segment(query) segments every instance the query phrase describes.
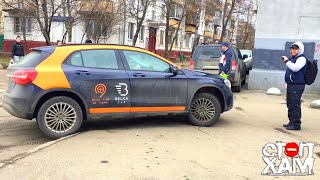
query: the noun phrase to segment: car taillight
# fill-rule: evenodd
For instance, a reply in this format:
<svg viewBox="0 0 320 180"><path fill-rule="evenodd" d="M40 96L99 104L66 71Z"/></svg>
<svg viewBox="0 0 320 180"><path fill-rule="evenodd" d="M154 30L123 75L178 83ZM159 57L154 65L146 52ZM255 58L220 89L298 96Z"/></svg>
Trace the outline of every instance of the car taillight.
<svg viewBox="0 0 320 180"><path fill-rule="evenodd" d="M194 70L194 61L192 59L190 62L190 70Z"/></svg>
<svg viewBox="0 0 320 180"><path fill-rule="evenodd" d="M14 72L11 76L13 82L20 85L26 85L32 82L36 77L38 73L36 72L38 71L32 70L22 70Z"/></svg>
<svg viewBox="0 0 320 180"><path fill-rule="evenodd" d="M235 59L232 63L232 71L236 71L237 65L237 63Z"/></svg>

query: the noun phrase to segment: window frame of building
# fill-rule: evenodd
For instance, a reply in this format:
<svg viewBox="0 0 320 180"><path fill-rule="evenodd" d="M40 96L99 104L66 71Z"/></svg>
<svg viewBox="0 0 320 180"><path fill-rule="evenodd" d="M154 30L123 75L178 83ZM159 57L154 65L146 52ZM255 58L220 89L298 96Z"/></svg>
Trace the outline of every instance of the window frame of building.
<svg viewBox="0 0 320 180"><path fill-rule="evenodd" d="M180 20L181 18L182 20L183 15L183 11L182 7L176 4L175 4L171 6L174 6L172 7L171 8L170 17L175 18Z"/></svg>
<svg viewBox="0 0 320 180"><path fill-rule="evenodd" d="M22 26L22 21L21 17L14 17L14 32L15 34L19 34L23 33ZM32 32L32 18L30 17L22 17L26 19L25 20L26 26L25 24L26 29L25 30L27 34L31 34Z"/></svg>
<svg viewBox="0 0 320 180"><path fill-rule="evenodd" d="M140 41L144 41L144 30L145 26L141 26L139 34L139 39Z"/></svg>
<svg viewBox="0 0 320 180"><path fill-rule="evenodd" d="M134 34L134 23L129 22L128 25L128 38L129 40L133 40Z"/></svg>
<svg viewBox="0 0 320 180"><path fill-rule="evenodd" d="M164 30L160 30L160 45L163 45L164 43Z"/></svg>

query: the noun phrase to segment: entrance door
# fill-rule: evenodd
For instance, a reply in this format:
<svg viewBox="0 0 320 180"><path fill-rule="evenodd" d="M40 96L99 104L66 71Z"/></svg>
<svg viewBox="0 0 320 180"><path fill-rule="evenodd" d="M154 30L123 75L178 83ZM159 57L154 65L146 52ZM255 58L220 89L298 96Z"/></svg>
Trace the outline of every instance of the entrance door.
<svg viewBox="0 0 320 180"><path fill-rule="evenodd" d="M155 53L156 43L156 33L157 29L155 28L149 27L149 37L148 46L148 50Z"/></svg>

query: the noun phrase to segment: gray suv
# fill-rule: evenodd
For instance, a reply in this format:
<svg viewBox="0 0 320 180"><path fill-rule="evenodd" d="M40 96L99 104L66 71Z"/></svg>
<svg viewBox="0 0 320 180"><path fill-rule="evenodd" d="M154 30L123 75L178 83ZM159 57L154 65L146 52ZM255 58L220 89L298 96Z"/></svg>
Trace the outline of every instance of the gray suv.
<svg viewBox="0 0 320 180"><path fill-rule="evenodd" d="M205 71L210 73L217 74L219 73L219 63L221 55L221 46L220 44L217 44L213 45L201 45L197 47L192 55L192 59L190 63L190 69ZM234 91L239 92L241 91L242 84L246 83L245 82L246 76L246 67L241 54L238 48L234 46L230 45L229 46L230 50L231 48L232 54L231 70L230 73L229 78L228 78L232 84L232 87Z"/></svg>

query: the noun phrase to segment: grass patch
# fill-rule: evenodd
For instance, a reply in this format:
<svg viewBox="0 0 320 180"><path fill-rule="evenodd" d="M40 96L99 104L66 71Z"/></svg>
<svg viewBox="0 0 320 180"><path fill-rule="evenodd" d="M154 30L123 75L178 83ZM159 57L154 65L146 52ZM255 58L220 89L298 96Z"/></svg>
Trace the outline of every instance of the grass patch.
<svg viewBox="0 0 320 180"><path fill-rule="evenodd" d="M10 58L11 57L0 57L0 64L9 64Z"/></svg>

